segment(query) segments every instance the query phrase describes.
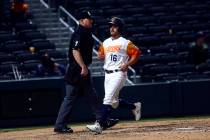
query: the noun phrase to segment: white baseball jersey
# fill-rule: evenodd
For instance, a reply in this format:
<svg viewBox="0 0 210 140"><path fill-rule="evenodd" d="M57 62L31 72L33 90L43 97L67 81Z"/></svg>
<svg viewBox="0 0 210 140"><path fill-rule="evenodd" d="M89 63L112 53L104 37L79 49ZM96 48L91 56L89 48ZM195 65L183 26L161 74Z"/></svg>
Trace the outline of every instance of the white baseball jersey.
<svg viewBox="0 0 210 140"><path fill-rule="evenodd" d="M119 69L119 68L123 63L127 63L129 59L130 54L129 54L131 50L136 49L136 50L138 49L131 41L126 39L122 37L117 38L119 39L114 39L114 41L111 37L107 39L102 43L103 50L105 57L104 69L110 70L114 70Z"/></svg>
<svg viewBox="0 0 210 140"><path fill-rule="evenodd" d="M104 67L105 70L117 70L121 69L119 68L123 63L127 63L130 57L133 56L139 56L140 51L139 50L131 41L126 39L122 37L117 38L119 39L114 39L114 41L111 37L107 39L101 44L101 45L98 52L99 54L99 56L105 56L105 60ZM119 103L118 96L119 98L119 91L121 90L125 83L127 74L125 72L119 71L118 72L106 73L105 74L105 80L104 84L105 90L105 95L104 99L103 104L112 105L113 108L117 108Z"/></svg>

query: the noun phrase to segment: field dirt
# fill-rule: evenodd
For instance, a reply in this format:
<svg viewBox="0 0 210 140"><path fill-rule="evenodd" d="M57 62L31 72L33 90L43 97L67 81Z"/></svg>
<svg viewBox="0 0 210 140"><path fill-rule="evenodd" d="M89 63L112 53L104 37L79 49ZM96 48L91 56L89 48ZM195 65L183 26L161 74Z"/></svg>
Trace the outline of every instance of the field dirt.
<svg viewBox="0 0 210 140"><path fill-rule="evenodd" d="M115 126L102 132L102 134L96 135L94 133L90 132L85 128L86 124L80 125L73 125L72 128L75 132L71 134L58 134L53 132L53 127L49 128L33 128L30 130L26 130L12 131L8 132L0 131L0 140L99 140L156 140L210 140L210 117L206 118L193 118L187 119L185 118L181 119L147 120L141 120L137 122L133 121L125 122L120 122Z"/></svg>

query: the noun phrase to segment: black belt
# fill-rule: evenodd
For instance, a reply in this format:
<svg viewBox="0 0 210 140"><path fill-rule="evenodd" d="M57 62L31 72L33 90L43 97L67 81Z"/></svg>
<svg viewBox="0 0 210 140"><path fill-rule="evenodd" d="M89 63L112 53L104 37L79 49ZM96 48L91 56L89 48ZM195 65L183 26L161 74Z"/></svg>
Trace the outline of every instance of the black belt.
<svg viewBox="0 0 210 140"><path fill-rule="evenodd" d="M111 70L105 70L107 69L103 70L108 74L116 72L117 72L121 71L119 69Z"/></svg>

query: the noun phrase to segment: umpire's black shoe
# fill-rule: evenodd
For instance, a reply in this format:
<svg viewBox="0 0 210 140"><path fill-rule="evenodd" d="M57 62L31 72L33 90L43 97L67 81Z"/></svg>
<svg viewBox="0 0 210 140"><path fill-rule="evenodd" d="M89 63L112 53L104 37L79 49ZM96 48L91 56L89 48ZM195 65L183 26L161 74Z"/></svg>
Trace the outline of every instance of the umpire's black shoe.
<svg viewBox="0 0 210 140"><path fill-rule="evenodd" d="M73 130L70 128L66 127L64 128L54 128L54 132L59 133L73 133Z"/></svg>
<svg viewBox="0 0 210 140"><path fill-rule="evenodd" d="M106 126L103 127L103 130L107 130L105 129L112 127L118 123L119 121L119 119L109 119L107 122Z"/></svg>

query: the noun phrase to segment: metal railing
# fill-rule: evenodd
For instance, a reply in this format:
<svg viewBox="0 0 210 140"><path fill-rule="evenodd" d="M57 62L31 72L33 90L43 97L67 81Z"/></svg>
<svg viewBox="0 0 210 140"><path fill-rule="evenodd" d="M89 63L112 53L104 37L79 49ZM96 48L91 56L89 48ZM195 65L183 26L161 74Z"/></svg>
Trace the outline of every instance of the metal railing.
<svg viewBox="0 0 210 140"><path fill-rule="evenodd" d="M12 68L13 73L15 80L21 80L22 78L22 76L17 67L17 66L12 64L11 66Z"/></svg>

